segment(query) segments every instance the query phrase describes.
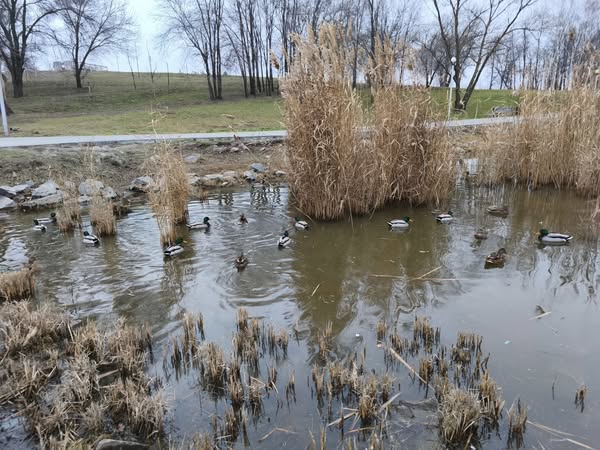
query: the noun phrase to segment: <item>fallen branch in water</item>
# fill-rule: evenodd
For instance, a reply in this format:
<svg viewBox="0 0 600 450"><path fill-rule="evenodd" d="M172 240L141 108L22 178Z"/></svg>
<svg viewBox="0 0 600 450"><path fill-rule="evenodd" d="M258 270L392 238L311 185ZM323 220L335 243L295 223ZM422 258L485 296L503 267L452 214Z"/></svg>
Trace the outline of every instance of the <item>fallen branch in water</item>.
<svg viewBox="0 0 600 450"><path fill-rule="evenodd" d="M586 449L591 450L598 450L581 442L572 439L572 437L576 437L575 435L547 426L528 420L527 424L531 425L539 429L563 438L564 441L568 442Z"/></svg>
<svg viewBox="0 0 600 450"><path fill-rule="evenodd" d="M258 442L262 442L268 438L271 435L276 432L283 432L289 434L296 434L295 432L287 430L282 428L276 427L264 436L261 438L260 438Z"/></svg>
<svg viewBox="0 0 600 450"><path fill-rule="evenodd" d="M388 348L389 352L400 362L406 367L423 383L428 386L430 385L417 373L415 369L406 362L393 348Z"/></svg>
<svg viewBox="0 0 600 450"><path fill-rule="evenodd" d="M549 311L532 317L527 320L530 320L539 319L543 317L551 314L552 312L553 311Z"/></svg>

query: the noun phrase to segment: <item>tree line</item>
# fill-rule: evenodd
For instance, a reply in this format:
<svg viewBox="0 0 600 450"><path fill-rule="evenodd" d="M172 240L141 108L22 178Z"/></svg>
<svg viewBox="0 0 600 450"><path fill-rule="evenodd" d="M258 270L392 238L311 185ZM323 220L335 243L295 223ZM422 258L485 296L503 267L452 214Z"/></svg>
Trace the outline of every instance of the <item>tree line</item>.
<svg viewBox="0 0 600 450"><path fill-rule="evenodd" d="M454 85L455 89L454 108L465 109L476 86L512 89L568 89L579 65L594 58L600 50L600 0L583 0L557 3L553 12L547 3L535 0L302 0L157 0L157 38L170 45L190 49L206 77L206 86L210 100L224 99L222 77L226 70L241 74L245 96L272 95L277 93L276 79L287 71L296 51L291 36L315 31L325 22L338 23L345 48L351 55L351 78L354 86L363 83L369 84L369 61L373 61L378 42L387 41L395 50L395 68L401 80L419 83L427 87ZM126 0L0 0L0 57L10 73L14 97L24 96L23 75L34 56L50 45L60 48L72 61L76 86L80 89L89 57L107 51L128 52L135 37L134 29L135 19L127 14Z"/></svg>

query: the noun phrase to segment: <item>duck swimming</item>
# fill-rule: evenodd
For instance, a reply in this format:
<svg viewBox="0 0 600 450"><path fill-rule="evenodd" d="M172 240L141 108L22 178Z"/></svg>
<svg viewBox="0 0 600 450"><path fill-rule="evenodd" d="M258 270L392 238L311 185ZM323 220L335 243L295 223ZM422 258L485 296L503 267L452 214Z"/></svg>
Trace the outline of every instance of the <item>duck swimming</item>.
<svg viewBox="0 0 600 450"><path fill-rule="evenodd" d="M169 245L165 248L164 253L164 255L169 257L174 256L184 251L184 249L181 244L183 243L183 239L181 238L177 238L175 242L175 244Z"/></svg>
<svg viewBox="0 0 600 450"><path fill-rule="evenodd" d="M241 214L239 218L239 223L242 224L247 224L248 222L248 221L244 214Z"/></svg>
<svg viewBox="0 0 600 450"><path fill-rule="evenodd" d="M84 231L83 234L83 243L89 245L99 245L100 241L98 237L94 235L89 233L88 231Z"/></svg>
<svg viewBox="0 0 600 450"><path fill-rule="evenodd" d="M240 256L236 258L235 262L234 263L238 271L241 271L245 269L249 263L249 261L247 257L246 256L245 257L243 251Z"/></svg>
<svg viewBox="0 0 600 450"><path fill-rule="evenodd" d="M488 238L488 232L486 229L482 228L479 228L474 234L475 239L480 240L484 240Z"/></svg>
<svg viewBox="0 0 600 450"><path fill-rule="evenodd" d="M541 243L545 244L556 245L565 245L569 243L573 239L573 235L554 232L550 232L546 229L540 229L538 233L537 232L538 239Z"/></svg>
<svg viewBox="0 0 600 450"><path fill-rule="evenodd" d="M206 230L210 229L211 223L210 225L209 219L210 221L209 217L204 217L202 222L198 222L189 224L187 224L187 228L190 230L199 230L201 229Z"/></svg>
<svg viewBox="0 0 600 450"><path fill-rule="evenodd" d="M44 232L48 229L47 228L44 224L42 224L36 219L33 220L34 226L34 230Z"/></svg>
<svg viewBox="0 0 600 450"><path fill-rule="evenodd" d="M34 219L34 224L38 225L43 224L57 223L56 213L54 213L54 212L50 214L50 217L46 217L38 218Z"/></svg>
<svg viewBox="0 0 600 450"><path fill-rule="evenodd" d="M436 220L439 223L448 223L452 221L453 219L453 213L450 209L447 213L445 213L437 215Z"/></svg>
<svg viewBox="0 0 600 450"><path fill-rule="evenodd" d="M290 245L291 241L290 237L289 236L289 232L286 230L280 238L279 237L278 243L278 247L281 249L286 248Z"/></svg>
<svg viewBox="0 0 600 450"><path fill-rule="evenodd" d="M507 217L509 213L508 206L506 205L498 206L500 205L494 205L487 208L487 212L491 215L502 217Z"/></svg>
<svg viewBox="0 0 600 450"><path fill-rule="evenodd" d="M492 253L486 257L485 266L486 268L493 267L503 267L506 260L506 251L504 248L500 248L497 252Z"/></svg>
<svg viewBox="0 0 600 450"><path fill-rule="evenodd" d="M407 215L402 219L395 219L388 222L388 226L392 229L407 229L409 226L410 219Z"/></svg>
<svg viewBox="0 0 600 450"><path fill-rule="evenodd" d="M305 221L301 220L299 217L295 217L295 228L299 230L308 230L309 228L309 224Z"/></svg>

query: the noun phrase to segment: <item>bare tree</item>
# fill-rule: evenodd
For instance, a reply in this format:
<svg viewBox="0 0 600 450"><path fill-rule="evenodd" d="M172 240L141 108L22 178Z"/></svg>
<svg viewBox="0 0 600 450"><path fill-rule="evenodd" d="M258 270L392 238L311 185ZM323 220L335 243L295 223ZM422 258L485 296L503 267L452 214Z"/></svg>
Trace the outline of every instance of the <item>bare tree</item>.
<svg viewBox="0 0 600 450"><path fill-rule="evenodd" d="M62 28L52 30L51 35L55 43L69 55L73 63L75 80L77 88L82 88L82 80L89 57L94 54L99 54L106 50L124 49L129 38L133 32L132 20L128 14L124 0L55 0L59 10L58 14L62 22Z"/></svg>
<svg viewBox="0 0 600 450"><path fill-rule="evenodd" d="M456 89L454 103L455 109L464 110L487 64L505 38L515 30L515 25L522 12L534 4L537 0L487 0L483 7L478 0L433 0L437 23L446 52L446 59L456 58L455 66L446 69L454 80ZM463 96L461 88L464 70L468 65L472 73Z"/></svg>
<svg viewBox="0 0 600 450"><path fill-rule="evenodd" d="M0 56L6 64L11 75L14 97L20 97L24 96L23 76L27 63L37 48L38 42L37 38L40 34L42 25L46 19L58 10L52 0L0 0Z"/></svg>
<svg viewBox="0 0 600 450"><path fill-rule="evenodd" d="M183 43L194 51L201 57L206 73L209 96L211 100L222 100L222 67L221 44L224 10L224 0L160 0L160 6L165 24L163 37L179 43Z"/></svg>

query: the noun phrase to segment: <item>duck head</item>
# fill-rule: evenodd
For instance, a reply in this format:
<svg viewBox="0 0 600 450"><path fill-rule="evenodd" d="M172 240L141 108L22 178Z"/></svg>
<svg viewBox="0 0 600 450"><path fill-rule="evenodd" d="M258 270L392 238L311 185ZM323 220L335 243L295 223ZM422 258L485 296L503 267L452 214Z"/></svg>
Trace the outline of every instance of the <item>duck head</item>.
<svg viewBox="0 0 600 450"><path fill-rule="evenodd" d="M289 233L287 230L283 233L283 237L289 237Z"/></svg>
<svg viewBox="0 0 600 450"><path fill-rule="evenodd" d="M452 210L448 210L447 214L451 216L453 216L453 214Z"/></svg>
<svg viewBox="0 0 600 450"><path fill-rule="evenodd" d="M182 237L178 237L175 241L175 245L181 245L183 243L183 239Z"/></svg>
<svg viewBox="0 0 600 450"><path fill-rule="evenodd" d="M90 236L90 233L88 231L84 231L83 234L84 237L86 237Z"/></svg>
<svg viewBox="0 0 600 450"><path fill-rule="evenodd" d="M34 225L38 226L39 225L39 221L36 219L33 220Z"/></svg>
<svg viewBox="0 0 600 450"><path fill-rule="evenodd" d="M208 225L209 223L210 218L208 217L204 217L203 222L203 223Z"/></svg>
<svg viewBox="0 0 600 450"><path fill-rule="evenodd" d="M547 236L549 233L547 229L541 228L537 234L539 240L543 239L542 238L542 237Z"/></svg>
<svg viewBox="0 0 600 450"><path fill-rule="evenodd" d="M297 222L301 221L301 218L297 216L295 218L296 223Z"/></svg>
<svg viewBox="0 0 600 450"><path fill-rule="evenodd" d="M403 219L405 223L406 221L406 223L410 222L410 218L409 216L405 216Z"/></svg>

